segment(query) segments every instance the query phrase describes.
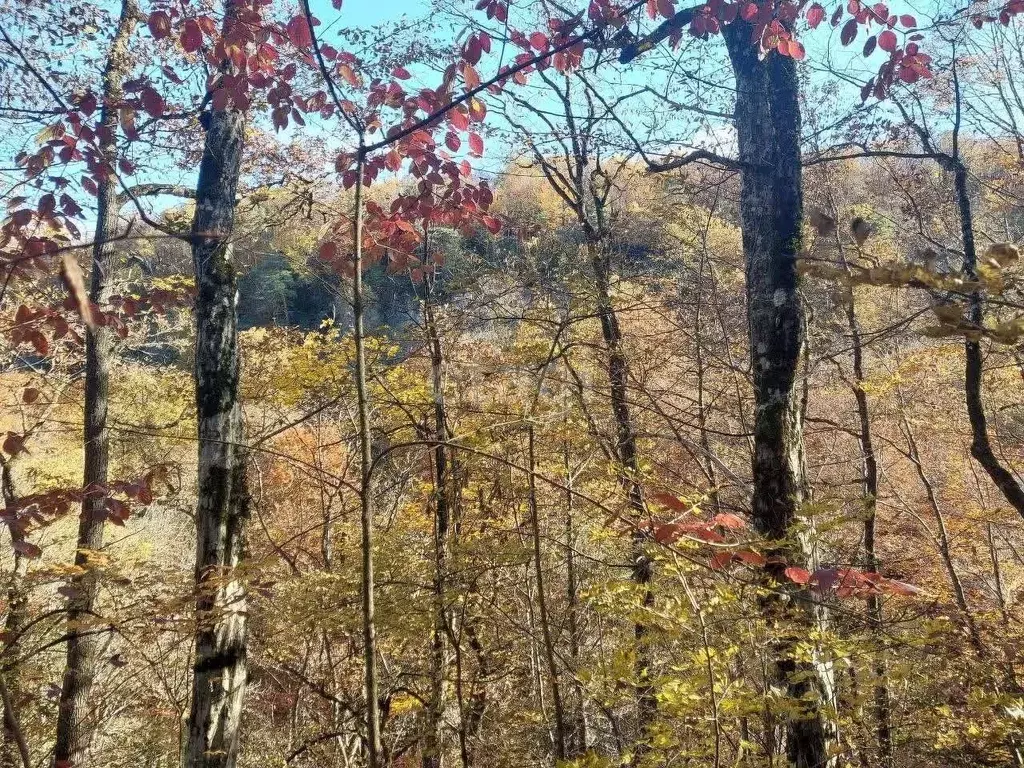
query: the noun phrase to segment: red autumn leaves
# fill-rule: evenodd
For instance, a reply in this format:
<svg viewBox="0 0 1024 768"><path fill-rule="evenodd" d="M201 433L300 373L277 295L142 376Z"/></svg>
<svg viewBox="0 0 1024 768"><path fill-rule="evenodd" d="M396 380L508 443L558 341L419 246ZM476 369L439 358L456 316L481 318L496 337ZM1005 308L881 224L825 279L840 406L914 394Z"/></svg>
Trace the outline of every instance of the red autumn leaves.
<svg viewBox="0 0 1024 768"><path fill-rule="evenodd" d="M777 556L769 557L740 542L730 542L726 534L745 530L749 527L743 519L733 513L718 513L707 520L689 519L641 526L646 530L650 530L653 540L662 545L670 545L684 538L704 544L715 545L715 550L708 561L708 566L715 570L722 570L733 564L740 564L758 568L786 566L780 571L786 580L821 594L833 593L839 598L868 596L874 594L886 594L912 596L921 593L916 587L884 576L878 573L851 567L833 567L816 569L812 572L802 567L789 565ZM692 512L693 508L686 502L669 493L655 493L651 500L681 515Z"/></svg>

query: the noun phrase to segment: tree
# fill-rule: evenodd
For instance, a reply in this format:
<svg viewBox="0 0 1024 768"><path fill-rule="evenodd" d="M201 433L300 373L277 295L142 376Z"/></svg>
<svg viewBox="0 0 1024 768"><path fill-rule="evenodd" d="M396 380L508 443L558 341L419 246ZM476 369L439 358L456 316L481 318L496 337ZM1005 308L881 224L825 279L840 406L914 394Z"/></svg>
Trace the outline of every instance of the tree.
<svg viewBox="0 0 1024 768"><path fill-rule="evenodd" d="M196 521L196 618L195 659L185 763L190 768L222 766L230 768L236 764L243 701L246 685L247 610L246 589L238 571L244 553L244 530L249 504L241 408L238 392L240 370L237 334L237 280L232 259L236 195L244 146L245 106L215 97L206 118L206 136L196 191L196 204L191 237L197 292L195 308L196 335L195 360L196 404L199 443ZM221 37L226 49L229 41L237 53L221 65L221 82L213 84L223 94L227 80L239 70L252 34L248 26L260 18L238 0L226 0Z"/></svg>

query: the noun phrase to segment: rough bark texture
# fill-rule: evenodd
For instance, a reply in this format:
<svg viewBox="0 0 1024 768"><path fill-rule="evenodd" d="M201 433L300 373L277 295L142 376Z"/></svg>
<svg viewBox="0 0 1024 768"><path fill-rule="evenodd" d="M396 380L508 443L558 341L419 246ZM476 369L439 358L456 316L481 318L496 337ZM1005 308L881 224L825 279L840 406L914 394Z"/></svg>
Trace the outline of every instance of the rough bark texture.
<svg viewBox="0 0 1024 768"><path fill-rule="evenodd" d="M20 727L19 702L21 698L22 688L17 659L20 649L20 636L26 622L28 602L24 581L27 570L28 558L12 546L13 562L6 593L7 605L7 615L4 624L5 639L0 656L5 665L14 664L12 668L0 677L4 687L3 708L4 726L3 752L0 756L0 767L13 768L18 765L29 766L28 752ZM0 457L0 481L4 505L9 509L13 509L17 502L9 458ZM17 522L10 522L8 528L12 545L24 540L24 534Z"/></svg>
<svg viewBox="0 0 1024 768"><path fill-rule="evenodd" d="M84 416L84 463L83 486L94 491L83 500L76 545L75 565L82 570L71 582L72 595L67 604L69 627L66 662L58 705L58 715L53 764L58 767L83 765L92 728L90 698L103 636L93 631L75 631L93 614L99 590L98 575L90 566L90 554L102 549L105 514L105 489L108 481L109 439L107 424L110 361L113 339L110 329L98 324L86 330L86 370ZM129 45L131 35L140 17L134 0L122 0L120 19L111 44L104 75L104 98L100 116L99 147L111 172L97 179L97 219L93 250L89 300L101 306L109 299L115 251L112 239L117 233L118 197L115 177L117 160L118 105L124 98L124 82L131 69Z"/></svg>
<svg viewBox="0 0 1024 768"><path fill-rule="evenodd" d="M199 444L196 567L196 612L197 622L192 699L185 756L185 768L230 768L235 765L246 676L247 613L245 586L234 574L242 556L244 527L249 505L240 404L238 399L239 359L237 344L237 293L232 240L237 185L243 148L244 114L228 109L210 113L196 196L196 209L192 231L192 247L197 288L195 370ZM226 0L226 12L230 15L233 3Z"/></svg>
<svg viewBox="0 0 1024 768"><path fill-rule="evenodd" d="M748 319L755 402L752 515L755 527L790 564L813 568L813 555L798 518L805 488L800 387L797 380L804 344L804 316L798 292L796 259L801 247L802 195L800 148L800 110L795 60L773 53L762 59L751 41L751 25L737 20L723 29L737 84L735 119L742 170L741 209L742 237L746 263ZM781 562L765 569L781 586L763 600L762 608L776 638L772 645L774 685L799 714L786 714L786 751L789 764L798 768L818 768L832 764L828 746L834 734L822 707L833 698L829 672L822 664L799 662L792 656L801 625L810 630L820 619L808 595L785 578Z"/></svg>

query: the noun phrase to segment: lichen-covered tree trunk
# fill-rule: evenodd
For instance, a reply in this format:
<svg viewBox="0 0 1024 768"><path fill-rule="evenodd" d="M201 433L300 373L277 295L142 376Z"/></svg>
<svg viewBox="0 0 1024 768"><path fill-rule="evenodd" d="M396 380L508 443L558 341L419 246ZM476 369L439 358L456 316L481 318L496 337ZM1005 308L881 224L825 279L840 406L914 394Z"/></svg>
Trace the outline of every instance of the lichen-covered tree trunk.
<svg viewBox="0 0 1024 768"><path fill-rule="evenodd" d="M247 615L246 590L236 571L242 556L244 526L248 513L246 463L238 389L240 367L237 340L237 293L232 240L236 193L243 149L244 115L230 108L210 112L197 188L196 207L191 236L197 291L195 310L196 333L195 370L198 431L198 495L196 513L196 632L192 699L185 756L185 768L230 768L235 765L246 678ZM226 25L231 24L232 0L225 0Z"/></svg>
<svg viewBox="0 0 1024 768"><path fill-rule="evenodd" d="M789 764L798 768L821 768L832 764L829 748L834 728L824 709L832 701L832 683L828 668L821 663L797 660L795 647L822 619L810 595L784 576L785 563L813 569L813 552L799 514L805 487L801 403L801 391L797 379L804 346L804 316L798 291L797 258L801 248L802 196L800 145L801 118L795 60L772 52L762 59L751 39L751 25L738 20L723 29L737 85L735 116L740 161L743 165L740 210L747 286L748 322L755 400L752 515L755 527L769 542L773 554L765 576L777 584L762 601L762 608L772 636L772 683L785 702L786 751Z"/></svg>
<svg viewBox="0 0 1024 768"><path fill-rule="evenodd" d="M56 768L83 765L91 732L96 724L91 717L91 692L96 673L102 635L83 626L94 612L99 589L98 576L91 566L90 556L102 548L109 460L109 433L107 427L110 360L113 340L111 330L98 323L86 331L83 486L91 491L83 500L76 543L75 566L81 570L72 580L67 612L69 627L65 669L59 698L54 760ZM118 195L116 178L119 107L124 97L124 83L131 69L129 41L141 14L133 0L122 0L120 18L109 50L104 77L104 89L100 120L101 129L97 133L104 171L97 175L97 219L94 240L89 296L91 303L102 306L110 297L114 255L113 238L117 233Z"/></svg>

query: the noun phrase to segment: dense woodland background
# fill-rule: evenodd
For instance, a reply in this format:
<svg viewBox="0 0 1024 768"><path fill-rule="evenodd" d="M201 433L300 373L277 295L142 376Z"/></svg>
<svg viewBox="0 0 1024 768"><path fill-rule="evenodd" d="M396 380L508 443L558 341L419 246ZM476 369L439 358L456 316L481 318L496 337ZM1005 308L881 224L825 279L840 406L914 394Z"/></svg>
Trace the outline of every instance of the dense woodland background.
<svg viewBox="0 0 1024 768"><path fill-rule="evenodd" d="M4 766L331 766L456 767L1024 766L1024 292L1024 2L815 4L786 0L698 5L424 0L390 22L362 24L359 8L266 0L128 0L79 4L0 0L0 269L4 625L0 634Z"/></svg>

